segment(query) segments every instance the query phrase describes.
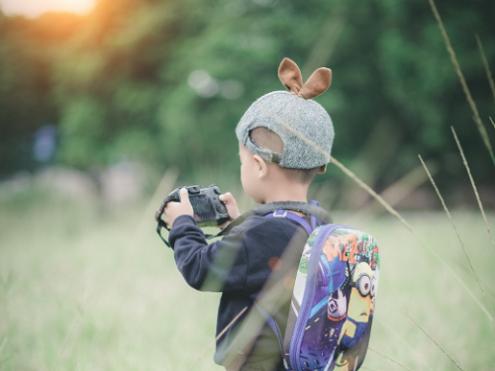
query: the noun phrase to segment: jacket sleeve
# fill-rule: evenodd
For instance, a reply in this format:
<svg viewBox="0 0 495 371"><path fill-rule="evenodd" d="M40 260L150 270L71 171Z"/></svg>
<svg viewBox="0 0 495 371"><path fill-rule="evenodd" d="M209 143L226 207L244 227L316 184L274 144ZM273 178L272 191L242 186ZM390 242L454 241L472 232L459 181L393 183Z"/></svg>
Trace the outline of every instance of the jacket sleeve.
<svg viewBox="0 0 495 371"><path fill-rule="evenodd" d="M218 241L208 244L205 235L191 216L180 216L175 221L169 236L169 240L174 252L174 257L178 268L189 285L198 290L223 292L243 290L246 286L247 274L247 258L244 234L240 228L233 228L231 232Z"/></svg>

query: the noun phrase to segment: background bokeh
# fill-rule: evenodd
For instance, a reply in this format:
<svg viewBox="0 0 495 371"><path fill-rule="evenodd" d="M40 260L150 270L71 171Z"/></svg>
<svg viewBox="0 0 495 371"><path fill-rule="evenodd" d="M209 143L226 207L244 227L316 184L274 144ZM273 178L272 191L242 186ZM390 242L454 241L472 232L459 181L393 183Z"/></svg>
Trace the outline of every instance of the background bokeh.
<svg viewBox="0 0 495 371"><path fill-rule="evenodd" d="M317 66L330 66L334 71L334 82L330 91L317 99L330 111L336 128L334 155L346 163L354 163L361 177L380 190L418 165L417 152L438 164L438 182L448 190L460 188L466 177L448 127L455 126L462 141L479 184L488 185L492 175L486 169L490 161L427 1L368 1L364 4L338 0L327 1L283 2L275 0L162 1L124 0L118 1L100 0L88 15L51 13L32 19L14 16L0 18L1 153L0 176L5 178L22 170L34 171L47 164L58 164L92 172L98 179L102 170L117 163L134 161L156 173L175 167L183 178L232 183L237 180L237 144L232 131L241 114L255 98L268 91L282 88L275 74L279 61L288 55L301 65L305 77ZM494 133L487 117L492 114L494 102L475 37L479 37L489 63L495 59L494 22L495 5L490 1L478 1L468 6L462 1L452 1L440 10L481 115L492 138ZM43 135L55 138L54 149L41 154L33 150ZM341 188L344 179L330 172L320 181Z"/></svg>
<svg viewBox="0 0 495 371"><path fill-rule="evenodd" d="M186 287L174 266L172 256L154 235L153 214L162 197L178 184L215 184L234 193L245 210L254 205L241 191L235 125L252 100L269 91L282 88L275 74L279 61L286 55L298 62L306 78L317 66L329 66L334 72L333 87L317 99L330 113L337 133L332 154L387 200L412 225L412 233L334 165L316 179L311 192L344 223L358 225L376 235L384 256L374 332L366 366L370 370L456 370L450 355L466 370L492 370L493 365L495 297L492 289L494 254L495 166L481 136L428 0L371 0L364 2L337 0L284 1L280 0L99 0L85 14L59 12L12 14L6 0L0 2L0 370L217 370L211 359L217 294L200 294ZM489 140L495 146L495 89L490 74L495 67L495 2L486 0L470 2L455 0L437 4ZM455 127L487 215L484 219L450 129ZM422 154L454 217L447 217L416 155ZM418 320L426 334L411 318Z"/></svg>

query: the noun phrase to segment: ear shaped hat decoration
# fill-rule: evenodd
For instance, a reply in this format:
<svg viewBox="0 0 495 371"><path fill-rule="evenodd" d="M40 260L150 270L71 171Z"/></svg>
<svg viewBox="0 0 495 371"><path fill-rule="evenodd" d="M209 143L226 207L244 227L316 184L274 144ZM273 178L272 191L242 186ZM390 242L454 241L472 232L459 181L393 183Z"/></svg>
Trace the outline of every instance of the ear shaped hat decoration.
<svg viewBox="0 0 495 371"><path fill-rule="evenodd" d="M256 99L244 113L236 127L236 135L240 144L246 147L251 153L256 154L268 161L275 163L284 168L299 169L310 169L320 167L327 164L330 160L331 151L334 137L334 130L332 121L327 111L319 103L312 99L326 91L330 86L332 78L332 71L327 68L319 68L312 73L305 83L299 68L295 62L288 58L284 58L278 67L278 76L281 82L290 91L272 91ZM279 136L283 143L283 148L281 152L276 152L258 145L251 137L251 131L259 127L269 129Z"/></svg>
<svg viewBox="0 0 495 371"><path fill-rule="evenodd" d="M288 58L284 58L281 62L278 69L278 76L283 85L291 92L306 99L311 99L320 95L330 87L332 80L332 73L331 69L323 67L319 68L312 73L305 83L303 81L301 71L296 63L292 60Z"/></svg>

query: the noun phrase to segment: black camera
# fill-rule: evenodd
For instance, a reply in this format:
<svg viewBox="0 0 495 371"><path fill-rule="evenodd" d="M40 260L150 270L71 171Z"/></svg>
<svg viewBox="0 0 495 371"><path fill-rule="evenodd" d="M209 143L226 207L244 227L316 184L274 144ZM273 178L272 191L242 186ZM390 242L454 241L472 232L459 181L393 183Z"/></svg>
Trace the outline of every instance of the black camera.
<svg viewBox="0 0 495 371"><path fill-rule="evenodd" d="M194 213L193 217L199 226L215 226L220 225L231 219L229 215L226 207L223 202L219 199L220 191L217 185L213 185L203 188L197 185L184 187L188 190L189 199L193 208ZM161 217L168 202L180 202L180 196L179 192L180 188L176 188L165 198L155 215L155 218L158 224L157 228L158 234L161 227L169 229L162 220Z"/></svg>

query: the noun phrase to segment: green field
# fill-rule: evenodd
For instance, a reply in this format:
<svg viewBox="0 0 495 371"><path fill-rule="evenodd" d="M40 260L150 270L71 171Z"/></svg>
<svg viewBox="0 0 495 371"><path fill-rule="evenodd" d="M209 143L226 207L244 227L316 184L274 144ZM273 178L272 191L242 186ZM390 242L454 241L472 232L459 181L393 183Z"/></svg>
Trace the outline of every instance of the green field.
<svg viewBox="0 0 495 371"><path fill-rule="evenodd" d="M146 205L101 215L100 208L47 196L42 203L27 197L0 201L0 370L221 370L212 361L217 294L197 292L187 286L175 268L171 252L164 247L154 233L151 210ZM493 370L495 366L495 324L490 318L495 314L494 281L495 246L491 243L480 215L475 211L455 211L454 218L475 268L485 287L483 295L470 273L461 249L446 216L440 213L405 214L406 219L414 226L415 238L397 220L384 216L357 222L351 215L337 214L335 220L356 224L374 234L381 245L382 265L375 320L369 352L362 370L455 370L456 366L433 341L437 342L464 370ZM429 253L428 248L451 267L489 312L485 313L447 267ZM428 338L417 324L434 339ZM489 219L493 228L494 214Z"/></svg>

